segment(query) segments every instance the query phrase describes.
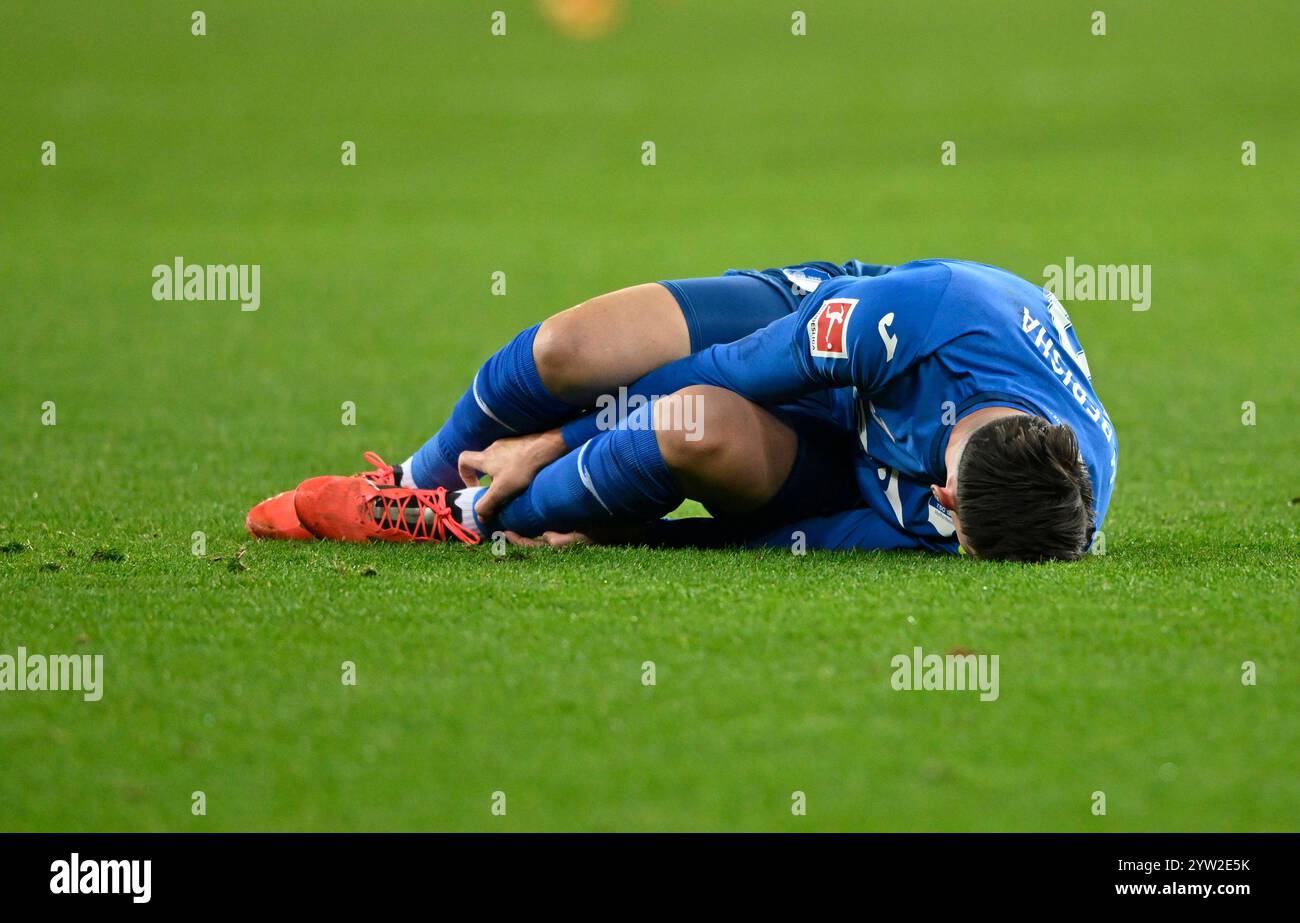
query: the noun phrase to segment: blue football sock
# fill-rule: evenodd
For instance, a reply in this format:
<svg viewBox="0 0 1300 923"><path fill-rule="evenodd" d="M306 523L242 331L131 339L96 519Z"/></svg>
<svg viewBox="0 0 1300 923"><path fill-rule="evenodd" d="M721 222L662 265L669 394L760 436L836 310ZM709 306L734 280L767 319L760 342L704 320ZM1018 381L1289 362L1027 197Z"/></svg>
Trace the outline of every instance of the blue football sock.
<svg viewBox="0 0 1300 923"><path fill-rule="evenodd" d="M409 473L415 485L421 488L445 487L454 488L462 486L456 462L462 451L484 449L494 441L507 436L539 432L552 428L574 416L580 409L553 396L542 382L533 357L533 345L540 323L522 332L486 361L477 373L470 389L461 397L445 425L416 452L412 459Z"/></svg>
<svg viewBox="0 0 1300 923"><path fill-rule="evenodd" d="M685 499L661 454L651 422L654 405L642 407L627 418L626 428L604 432L542 470L527 490L509 503L487 527L514 531L531 538L545 531L572 532L592 523L619 520L643 521L658 518L674 510Z"/></svg>
<svg viewBox="0 0 1300 923"><path fill-rule="evenodd" d="M689 385L697 383L692 368L680 360L661 366L645 375L625 388L626 400L630 406L639 406L652 400L667 396ZM615 407L605 411L597 410L570 418L561 427L561 433L568 448L577 448L603 430L614 429L621 425Z"/></svg>

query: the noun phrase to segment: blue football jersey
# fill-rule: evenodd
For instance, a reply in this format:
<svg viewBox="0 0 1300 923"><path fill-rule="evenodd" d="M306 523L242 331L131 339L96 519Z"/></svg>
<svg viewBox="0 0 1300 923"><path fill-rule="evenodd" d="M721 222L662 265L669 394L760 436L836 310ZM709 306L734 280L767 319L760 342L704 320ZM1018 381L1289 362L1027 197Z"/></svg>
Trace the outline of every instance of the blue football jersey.
<svg viewBox="0 0 1300 923"><path fill-rule="evenodd" d="M946 481L944 455L953 424L977 408L1007 405L1073 428L1093 484L1097 528L1101 527L1112 495L1118 460L1115 429L1094 389L1088 362L1066 311L1052 294L1000 268L959 260L921 260L870 276L799 273L790 281L803 291L797 311L736 342L713 346L680 361L691 380L724 386L760 403L775 404L824 388L845 389L844 424L856 431L859 446L858 479L864 500L874 509L897 515L899 526L911 534L949 539L952 523L934 501L924 499L924 485Z"/></svg>

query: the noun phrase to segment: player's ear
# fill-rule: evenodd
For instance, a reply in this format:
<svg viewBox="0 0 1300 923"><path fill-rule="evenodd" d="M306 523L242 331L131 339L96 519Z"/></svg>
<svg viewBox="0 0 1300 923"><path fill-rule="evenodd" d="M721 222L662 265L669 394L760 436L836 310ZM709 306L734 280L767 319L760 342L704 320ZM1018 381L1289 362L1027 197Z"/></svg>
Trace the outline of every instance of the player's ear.
<svg viewBox="0 0 1300 923"><path fill-rule="evenodd" d="M931 490L932 494L935 498L943 507L951 512L955 512L956 508L956 489L948 486L931 485Z"/></svg>

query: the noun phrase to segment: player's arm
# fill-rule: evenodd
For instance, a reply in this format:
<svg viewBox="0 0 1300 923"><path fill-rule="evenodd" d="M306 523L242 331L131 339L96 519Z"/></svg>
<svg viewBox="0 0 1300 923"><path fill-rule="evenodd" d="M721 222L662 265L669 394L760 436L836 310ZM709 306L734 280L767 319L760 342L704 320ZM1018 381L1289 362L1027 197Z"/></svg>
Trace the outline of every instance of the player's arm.
<svg viewBox="0 0 1300 923"><path fill-rule="evenodd" d="M756 530L742 520L706 517L691 517L655 520L644 523L606 524L583 533L546 533L539 541L508 533L507 538L516 544L564 546L572 544L639 545L654 548L789 548L798 543L808 550L925 550L950 554L957 553L957 543L938 539L928 540L899 528L869 507L860 507Z"/></svg>

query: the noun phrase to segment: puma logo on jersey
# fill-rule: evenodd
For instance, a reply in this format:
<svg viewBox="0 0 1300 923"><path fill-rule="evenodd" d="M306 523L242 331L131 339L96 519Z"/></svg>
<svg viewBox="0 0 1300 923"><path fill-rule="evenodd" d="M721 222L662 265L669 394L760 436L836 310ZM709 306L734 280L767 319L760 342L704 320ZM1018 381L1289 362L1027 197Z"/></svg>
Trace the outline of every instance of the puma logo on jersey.
<svg viewBox="0 0 1300 923"><path fill-rule="evenodd" d="M858 303L858 299L829 299L823 303L807 326L810 345L810 353L813 357L830 358L848 358L846 330L851 316Z"/></svg>
<svg viewBox="0 0 1300 923"><path fill-rule="evenodd" d="M897 336L889 334L887 328L893 323L895 316L892 311L882 317L878 325L878 332L886 348L886 362L891 361L894 355L897 346L898 340Z"/></svg>

